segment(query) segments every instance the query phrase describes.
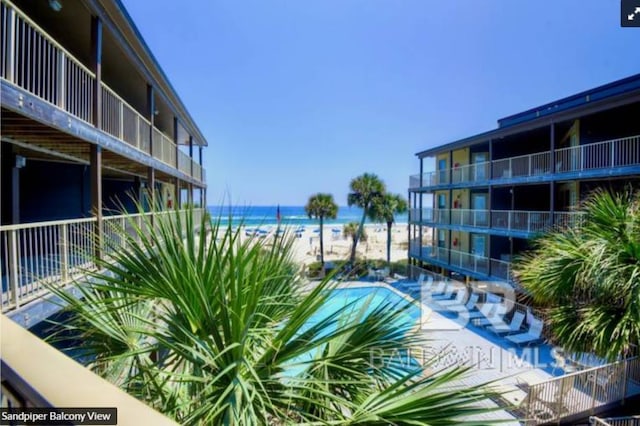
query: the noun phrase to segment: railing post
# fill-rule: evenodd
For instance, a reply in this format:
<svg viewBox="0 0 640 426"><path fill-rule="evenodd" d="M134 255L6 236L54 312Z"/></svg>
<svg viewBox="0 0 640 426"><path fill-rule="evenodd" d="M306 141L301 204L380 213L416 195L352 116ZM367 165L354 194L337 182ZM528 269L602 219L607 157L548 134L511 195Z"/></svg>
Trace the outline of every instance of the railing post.
<svg viewBox="0 0 640 426"><path fill-rule="evenodd" d="M135 123L136 133L135 146L139 149L141 149L140 132L140 117L136 112L135 119L136 120Z"/></svg>
<svg viewBox="0 0 640 426"><path fill-rule="evenodd" d="M627 359L623 359L623 370L622 381L623 385L622 394L621 404L624 404L625 402L627 390L627 385L628 371L627 371L630 366L630 364Z"/></svg>
<svg viewBox="0 0 640 426"><path fill-rule="evenodd" d="M6 6L6 24L7 26L6 31L7 37L6 44L8 48L5 75L7 80L14 83L15 59L15 12L12 7Z"/></svg>
<svg viewBox="0 0 640 426"><path fill-rule="evenodd" d="M58 50L58 54L57 81L56 83L57 87L57 106L64 110L66 107L66 58L65 54L62 50Z"/></svg>
<svg viewBox="0 0 640 426"><path fill-rule="evenodd" d="M124 141L124 105L123 101L119 101L119 138Z"/></svg>
<svg viewBox="0 0 640 426"><path fill-rule="evenodd" d="M531 176L533 175L532 170L532 154L529 154L528 157L528 167L527 176Z"/></svg>
<svg viewBox="0 0 640 426"><path fill-rule="evenodd" d="M611 154L610 152L611 158L611 167L614 167L615 165L615 142L616 142L615 140L611 142Z"/></svg>
<svg viewBox="0 0 640 426"><path fill-rule="evenodd" d="M18 260L19 256L18 249L18 240L17 236L18 230L13 229L9 231L9 275L10 287L13 294L13 301L16 309L20 306L19 299L19 273Z"/></svg>
<svg viewBox="0 0 640 426"><path fill-rule="evenodd" d="M61 224L60 227L60 241L59 245L60 251L60 261L61 277L63 281L67 281L69 274L69 251L68 228L68 224Z"/></svg>
<svg viewBox="0 0 640 426"><path fill-rule="evenodd" d="M599 369L597 367L594 372L591 397L591 403L590 414L592 415L594 414L595 402L596 395L597 381Z"/></svg>

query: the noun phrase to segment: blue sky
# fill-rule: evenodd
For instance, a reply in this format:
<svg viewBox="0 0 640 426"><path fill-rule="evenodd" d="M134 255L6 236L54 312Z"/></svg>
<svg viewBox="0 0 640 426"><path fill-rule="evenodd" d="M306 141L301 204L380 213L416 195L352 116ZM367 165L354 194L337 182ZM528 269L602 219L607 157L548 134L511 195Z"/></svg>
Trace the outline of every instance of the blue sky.
<svg viewBox="0 0 640 426"><path fill-rule="evenodd" d="M237 204L266 205L301 205L315 192L331 192L340 206L345 204L350 179L364 172L375 172L385 181L389 190L407 195L408 176L419 171L415 152L493 128L498 118L640 72L640 28L619 28L620 1L586 0L527 1L489 0L214 0L202 1L122 0L151 49L209 142L205 155L210 205L229 196Z"/></svg>

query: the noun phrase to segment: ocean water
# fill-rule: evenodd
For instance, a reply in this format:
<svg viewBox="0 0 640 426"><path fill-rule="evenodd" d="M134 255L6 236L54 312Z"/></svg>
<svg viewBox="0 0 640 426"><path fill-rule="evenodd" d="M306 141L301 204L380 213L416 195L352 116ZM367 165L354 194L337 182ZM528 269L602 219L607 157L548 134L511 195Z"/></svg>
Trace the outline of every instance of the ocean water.
<svg viewBox="0 0 640 426"><path fill-rule="evenodd" d="M231 219L231 225L236 226L241 223L248 226L273 225L277 224L277 206L208 206L208 209L214 219L221 217L223 224L227 225L230 217ZM298 226L303 225L309 225L311 226L319 224L317 219L309 219L304 209L304 206L280 206L281 224ZM356 207L340 206L338 209L338 217L334 220L325 220L324 223L328 225L335 224L341 225L354 221L360 221L362 214L362 209ZM396 216L396 223L408 223L408 217L406 213ZM375 223L367 219L367 223Z"/></svg>

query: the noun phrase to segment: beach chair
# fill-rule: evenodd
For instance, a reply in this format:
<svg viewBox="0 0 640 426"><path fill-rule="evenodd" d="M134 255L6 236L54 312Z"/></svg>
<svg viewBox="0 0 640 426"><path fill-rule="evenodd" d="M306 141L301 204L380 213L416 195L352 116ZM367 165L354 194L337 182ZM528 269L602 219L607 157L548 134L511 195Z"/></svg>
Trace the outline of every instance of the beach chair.
<svg viewBox="0 0 640 426"><path fill-rule="evenodd" d="M442 308L447 308L455 306L462 306L467 297L468 292L467 292L466 288L461 288L463 289L458 290L454 299L446 300L440 300L435 302Z"/></svg>
<svg viewBox="0 0 640 426"><path fill-rule="evenodd" d="M455 289L455 285L452 283L447 283L443 293L439 294L432 293L432 298L436 301L451 299L453 295Z"/></svg>
<svg viewBox="0 0 640 426"><path fill-rule="evenodd" d="M436 285L434 287L433 285L433 281L429 286L429 290L428 290L431 295L437 295L441 294L445 291L445 287L446 283L443 281L438 281Z"/></svg>
<svg viewBox="0 0 640 426"><path fill-rule="evenodd" d="M493 327L497 326L506 325L504 319L507 309L507 307L501 304L497 303L493 311L490 315L479 319L473 324L480 327L485 327L489 326Z"/></svg>
<svg viewBox="0 0 640 426"><path fill-rule="evenodd" d="M466 318L470 320L475 319L489 317L497 306L495 303L484 303L479 310L469 312Z"/></svg>
<svg viewBox="0 0 640 426"><path fill-rule="evenodd" d="M506 339L517 345L522 345L529 344L537 342L541 340L542 331L543 327L543 322L535 318L532 318L527 331L523 333L520 333L506 336Z"/></svg>
<svg viewBox="0 0 640 426"><path fill-rule="evenodd" d="M499 335L506 334L514 333L520 331L525 317L524 313L518 311L514 313L514 314L509 324L498 324L488 327L488 330Z"/></svg>
<svg viewBox="0 0 640 426"><path fill-rule="evenodd" d="M459 304L461 305L454 305L448 306L448 310L454 312L471 312L477 310L477 303L479 299L479 294L473 292L465 305Z"/></svg>

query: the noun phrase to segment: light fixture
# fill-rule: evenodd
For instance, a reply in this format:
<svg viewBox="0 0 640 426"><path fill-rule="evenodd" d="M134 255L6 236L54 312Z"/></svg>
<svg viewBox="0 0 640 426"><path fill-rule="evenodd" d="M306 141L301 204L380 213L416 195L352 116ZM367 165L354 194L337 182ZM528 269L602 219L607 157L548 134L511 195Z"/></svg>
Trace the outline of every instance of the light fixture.
<svg viewBox="0 0 640 426"><path fill-rule="evenodd" d="M55 12L59 12L62 8L62 4L57 0L49 0L49 7Z"/></svg>
<svg viewBox="0 0 640 426"><path fill-rule="evenodd" d="M155 116L159 115L159 110L154 110L154 114Z"/></svg>

